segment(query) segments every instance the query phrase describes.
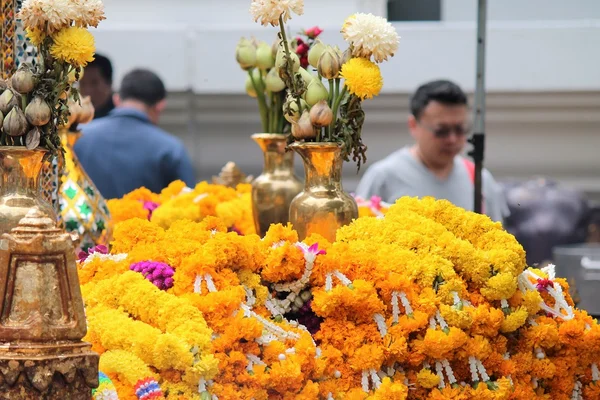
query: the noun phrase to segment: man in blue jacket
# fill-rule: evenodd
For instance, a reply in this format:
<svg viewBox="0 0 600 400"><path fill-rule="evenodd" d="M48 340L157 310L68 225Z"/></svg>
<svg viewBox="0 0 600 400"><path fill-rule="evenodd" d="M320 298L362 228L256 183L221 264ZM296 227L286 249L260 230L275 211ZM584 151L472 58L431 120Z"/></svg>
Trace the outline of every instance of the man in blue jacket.
<svg viewBox="0 0 600 400"><path fill-rule="evenodd" d="M75 144L75 151L83 167L104 197L108 199L121 197L125 194L139 187L145 187L154 192L159 192L174 180L183 180L189 187L194 187L196 182L193 166L182 142L157 126L158 120L166 105L166 89L160 78L152 72L144 69L134 69L123 78L119 93L114 96L115 108L104 118L97 119L82 127L83 136Z"/></svg>

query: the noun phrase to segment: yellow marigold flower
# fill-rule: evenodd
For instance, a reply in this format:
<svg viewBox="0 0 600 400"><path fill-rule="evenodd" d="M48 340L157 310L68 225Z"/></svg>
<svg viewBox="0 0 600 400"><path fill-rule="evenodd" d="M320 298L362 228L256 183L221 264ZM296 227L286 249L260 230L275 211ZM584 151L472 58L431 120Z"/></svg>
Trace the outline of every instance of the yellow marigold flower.
<svg viewBox="0 0 600 400"><path fill-rule="evenodd" d="M26 31L26 36L31 42L34 46L38 46L43 42L46 37L46 33L41 30L37 28L27 28Z"/></svg>
<svg viewBox="0 0 600 400"><path fill-rule="evenodd" d="M434 387L438 385L440 381L439 375L433 373L430 369L423 369L417 373L417 383L422 387L429 389Z"/></svg>
<svg viewBox="0 0 600 400"><path fill-rule="evenodd" d="M83 28L77 27L68 27L58 32L53 38L54 43L50 49L51 55L57 59L78 67L86 65L94 60L95 44L94 37L90 32Z"/></svg>
<svg viewBox="0 0 600 400"><path fill-rule="evenodd" d="M528 311L524 308L520 308L510 313L512 314L507 315L502 323L501 328L501 332L506 333L514 332L519 328L524 325L528 317Z"/></svg>
<svg viewBox="0 0 600 400"><path fill-rule="evenodd" d="M341 75L345 80L345 85L350 93L362 99L366 98L370 99L379 94L383 86L383 79L381 75L380 68L375 64L369 60L364 58L352 58L342 66Z"/></svg>
<svg viewBox="0 0 600 400"><path fill-rule="evenodd" d="M488 279L485 287L481 288L481 294L491 301L496 300L508 299L511 298L517 289L517 277L508 273L500 273Z"/></svg>

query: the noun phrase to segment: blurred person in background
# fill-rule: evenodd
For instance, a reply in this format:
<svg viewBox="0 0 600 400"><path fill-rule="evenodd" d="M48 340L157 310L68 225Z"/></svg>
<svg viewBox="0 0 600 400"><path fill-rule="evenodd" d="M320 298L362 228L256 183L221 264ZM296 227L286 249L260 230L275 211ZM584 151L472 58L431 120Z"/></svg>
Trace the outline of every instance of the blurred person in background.
<svg viewBox="0 0 600 400"><path fill-rule="evenodd" d="M111 62L108 58L96 53L94 61L88 64L80 81L79 86L82 96L90 96L93 105L95 109L95 119L107 116L110 111L115 108L113 100L113 91L112 87L113 81L113 70Z"/></svg>
<svg viewBox="0 0 600 400"><path fill-rule="evenodd" d="M75 151L82 165L103 196L108 199L121 197L136 188L145 187L154 192L159 192L173 181L182 179L189 187L194 187L196 182L193 166L182 141L156 126L166 106L166 89L161 79L153 72L143 69L135 69L124 76L119 93L114 96L115 109L110 112L107 117L98 119L82 127L82 135L75 145Z"/></svg>
<svg viewBox="0 0 600 400"><path fill-rule="evenodd" d="M447 80L437 80L423 84L417 89L410 101L411 114L408 120L408 126L415 144L398 150L369 167L362 178L356 191L357 195L366 199L374 195L381 197L383 201L393 204L396 200L404 196L421 197L431 196L437 199L446 199L455 205L473 211L474 199L474 163L460 155L466 145L469 132L468 124L468 103L467 96L459 86ZM502 221L509 213L504 195L489 171L482 170L483 212L496 221Z"/></svg>

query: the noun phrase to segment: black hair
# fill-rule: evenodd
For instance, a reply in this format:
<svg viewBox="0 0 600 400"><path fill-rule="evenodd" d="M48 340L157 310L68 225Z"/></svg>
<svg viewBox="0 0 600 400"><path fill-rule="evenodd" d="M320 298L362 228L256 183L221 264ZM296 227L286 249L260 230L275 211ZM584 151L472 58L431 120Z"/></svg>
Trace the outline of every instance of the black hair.
<svg viewBox="0 0 600 400"><path fill-rule="evenodd" d="M110 86L113 82L113 69L111 61L105 56L100 54L96 53L92 62L88 64L86 68L96 68L99 70L100 74Z"/></svg>
<svg viewBox="0 0 600 400"><path fill-rule="evenodd" d="M446 105L467 105L468 101L466 95L460 87L451 81L445 80L436 80L424 84L419 87L413 95L410 101L411 114L418 119L421 115L423 111L431 101L436 101Z"/></svg>
<svg viewBox="0 0 600 400"><path fill-rule="evenodd" d="M120 93L121 100L126 100L131 99L140 101L148 106L152 106L166 98L166 90L163 81L152 71L144 69L134 69L125 75L122 80L119 95Z"/></svg>

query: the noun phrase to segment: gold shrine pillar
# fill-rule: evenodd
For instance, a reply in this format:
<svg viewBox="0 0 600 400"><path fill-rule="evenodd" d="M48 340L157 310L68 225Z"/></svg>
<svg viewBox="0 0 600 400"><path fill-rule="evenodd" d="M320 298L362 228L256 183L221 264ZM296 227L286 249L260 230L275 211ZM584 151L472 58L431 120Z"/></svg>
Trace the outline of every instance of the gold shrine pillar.
<svg viewBox="0 0 600 400"><path fill-rule="evenodd" d="M81 342L86 333L86 321L77 273L74 249L70 235L57 228L55 223L37 208L32 208L26 217L21 220L18 226L0 237L0 329L0 400L16 400L65 399L76 400L91 399L92 389L98 386L98 368L99 356L91 351L91 345Z"/></svg>

